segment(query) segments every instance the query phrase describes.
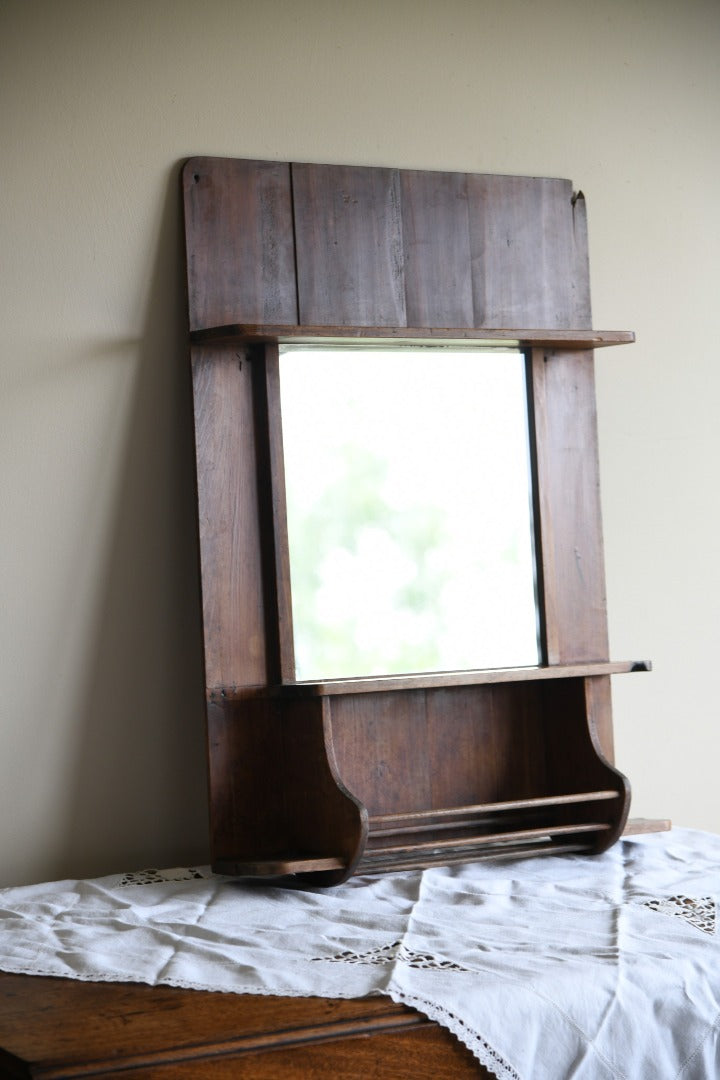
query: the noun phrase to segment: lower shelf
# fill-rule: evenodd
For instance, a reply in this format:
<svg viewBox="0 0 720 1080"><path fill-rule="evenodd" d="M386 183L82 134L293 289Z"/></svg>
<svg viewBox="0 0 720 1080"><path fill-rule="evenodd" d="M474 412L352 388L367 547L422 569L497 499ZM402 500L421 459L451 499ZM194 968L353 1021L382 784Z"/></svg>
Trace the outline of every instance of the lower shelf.
<svg viewBox="0 0 720 1080"><path fill-rule="evenodd" d="M455 864L472 861L519 858L548 854L580 853L588 850L588 845L577 838L582 834L602 832L610 827L603 823L584 823L580 824L502 833L455 842L367 849L354 872L369 874ZM288 877L344 869L346 865L342 858L330 857L274 856L252 860L219 859L212 865L215 873L248 878ZM650 819L638 818L628 820L623 836L671 830L669 819Z"/></svg>
<svg viewBox="0 0 720 1080"><path fill-rule="evenodd" d="M608 704L608 671L590 666L579 675L576 668L509 681L454 684L454 674L442 676L442 685L405 687L393 692L374 685L332 687L334 692L285 696L286 687L261 689L246 698L212 701L207 708L215 771L223 780L214 801L213 869L228 876L271 879L281 885L337 886L355 873L379 873L483 859L513 858L573 851L599 855L623 833L631 794L626 778L604 757L596 735Z"/></svg>

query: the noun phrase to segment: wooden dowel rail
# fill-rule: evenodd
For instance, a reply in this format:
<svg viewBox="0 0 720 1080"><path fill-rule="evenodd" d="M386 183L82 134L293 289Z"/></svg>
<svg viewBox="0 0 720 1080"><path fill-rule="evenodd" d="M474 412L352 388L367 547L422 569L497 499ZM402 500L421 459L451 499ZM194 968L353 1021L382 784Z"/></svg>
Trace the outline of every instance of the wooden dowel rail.
<svg viewBox="0 0 720 1080"><path fill-rule="evenodd" d="M455 865L471 861L511 859L571 853L588 854L589 844L574 840L555 840L548 834L525 841L501 842L449 850L413 852L412 848L405 853L399 849L390 855L377 856L371 852L366 852L359 864L356 872L369 874L383 872L387 870L400 871Z"/></svg>
<svg viewBox="0 0 720 1080"><path fill-rule="evenodd" d="M594 822L557 826L546 826L534 829L521 829L504 832L499 832L473 837L472 842L465 838L458 838L414 843L410 845L389 846L381 848L372 846L372 837L369 842L368 854L376 856L391 855L405 852L438 851L438 852L461 848L468 851L478 845L482 845L532 840L536 838L551 837L558 835L604 832L611 827L605 823Z"/></svg>
<svg viewBox="0 0 720 1080"><path fill-rule="evenodd" d="M405 823L428 822L439 822L445 819L451 819L470 814L480 815L489 812L538 808L565 805L619 798L618 791L611 789L601 790L562 795L503 801L437 809L415 811L402 813L371 816L369 820L370 827Z"/></svg>
<svg viewBox="0 0 720 1080"><path fill-rule="evenodd" d="M615 790L606 790L575 795L519 800L508 802L483 804L438 810L422 811L400 814L369 817L370 839L430 832L469 830L503 825L503 821L507 824L520 815L528 825L538 818L537 811L570 805L618 799L621 794Z"/></svg>

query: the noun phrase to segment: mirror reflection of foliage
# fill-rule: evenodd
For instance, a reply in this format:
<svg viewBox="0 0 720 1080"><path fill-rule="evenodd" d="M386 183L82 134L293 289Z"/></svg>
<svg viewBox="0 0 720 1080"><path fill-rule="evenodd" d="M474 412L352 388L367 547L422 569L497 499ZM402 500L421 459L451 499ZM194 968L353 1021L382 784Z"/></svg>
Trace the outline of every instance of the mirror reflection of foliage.
<svg viewBox="0 0 720 1080"><path fill-rule="evenodd" d="M332 467L333 478L309 505L301 505L303 492L295 490L287 508L293 555L293 598L297 676L306 678L307 658L312 657L313 678L318 665L325 678L357 674L382 674L393 671L434 670L440 665L437 643L442 615L440 601L450 570L436 555L446 539L444 513L431 502L406 508L395 505L388 489L388 463L380 456L349 442L340 448ZM332 599L341 591L333 587L342 576L345 603L341 609Z"/></svg>
<svg viewBox="0 0 720 1080"><path fill-rule="evenodd" d="M282 346L281 387L297 678L316 680L425 671L519 666L538 662L524 357L517 351L401 347L389 349Z"/></svg>

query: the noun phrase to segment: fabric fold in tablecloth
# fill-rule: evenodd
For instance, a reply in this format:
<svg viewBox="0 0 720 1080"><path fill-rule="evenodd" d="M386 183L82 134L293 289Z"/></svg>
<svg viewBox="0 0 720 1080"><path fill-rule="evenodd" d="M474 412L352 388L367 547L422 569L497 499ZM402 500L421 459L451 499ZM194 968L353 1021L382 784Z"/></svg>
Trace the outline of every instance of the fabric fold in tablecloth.
<svg viewBox="0 0 720 1080"><path fill-rule="evenodd" d="M131 981L242 993L350 998L379 993L415 1007L451 1030L499 1080L609 1080L613 1078L693 1080L720 1075L720 941L716 927L717 898L720 891L720 837L690 830L625 839L600 857L564 856L482 863L354 879L334 889L291 890L239 883L198 868L150 871L0 890L0 970L101 981Z"/></svg>

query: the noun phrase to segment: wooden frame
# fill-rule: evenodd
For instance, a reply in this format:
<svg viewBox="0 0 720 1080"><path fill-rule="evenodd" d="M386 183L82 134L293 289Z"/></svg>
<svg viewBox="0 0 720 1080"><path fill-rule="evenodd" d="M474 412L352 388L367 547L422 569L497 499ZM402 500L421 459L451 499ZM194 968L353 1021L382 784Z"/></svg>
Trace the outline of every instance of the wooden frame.
<svg viewBox="0 0 720 1080"><path fill-rule="evenodd" d="M223 873L334 885L356 871L374 872L480 858L564 851L601 851L615 841L627 823L629 784L613 763L610 675L649 668L645 662L609 662L599 489L593 349L633 341L632 333L591 331L584 203L567 181L200 158L188 161L183 173L191 353L194 390L208 728L213 868ZM536 668L306 683L295 682L278 382L278 344L287 341L337 341L351 337L366 340L516 342L527 354L544 662Z"/></svg>

